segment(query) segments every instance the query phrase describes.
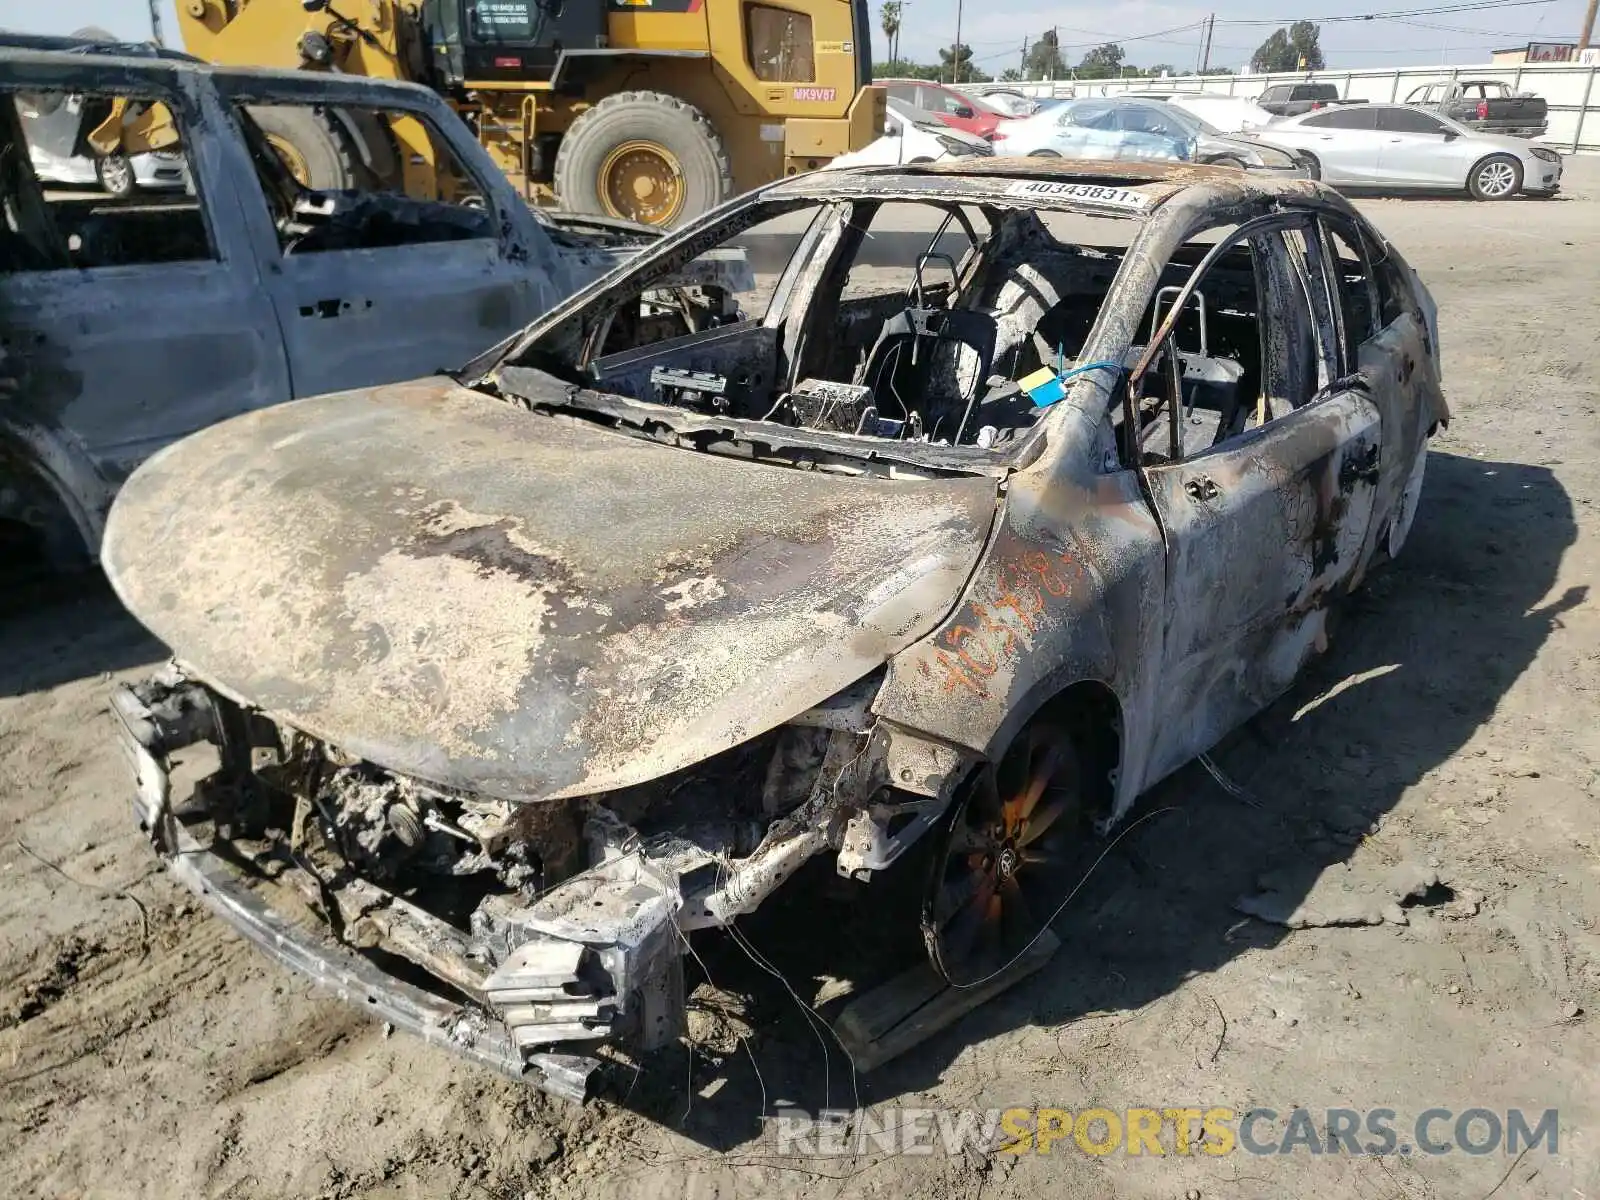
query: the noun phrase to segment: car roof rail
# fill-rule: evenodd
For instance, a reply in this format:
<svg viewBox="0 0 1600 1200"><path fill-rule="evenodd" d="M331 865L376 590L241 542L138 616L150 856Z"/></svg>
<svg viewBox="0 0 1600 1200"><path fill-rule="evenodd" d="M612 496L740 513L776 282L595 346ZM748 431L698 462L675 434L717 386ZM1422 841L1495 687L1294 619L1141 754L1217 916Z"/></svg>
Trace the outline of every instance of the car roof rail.
<svg viewBox="0 0 1600 1200"><path fill-rule="evenodd" d="M151 42L127 42L68 36L42 35L0 31L0 47L16 49L104 55L114 57L147 58L197 63L206 61L193 55Z"/></svg>

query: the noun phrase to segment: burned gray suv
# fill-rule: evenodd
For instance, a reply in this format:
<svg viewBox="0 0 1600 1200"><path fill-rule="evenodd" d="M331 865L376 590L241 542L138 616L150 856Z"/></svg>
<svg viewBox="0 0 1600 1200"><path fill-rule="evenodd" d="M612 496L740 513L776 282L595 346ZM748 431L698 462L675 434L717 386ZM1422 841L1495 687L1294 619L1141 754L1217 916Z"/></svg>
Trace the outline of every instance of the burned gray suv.
<svg viewBox="0 0 1600 1200"><path fill-rule="evenodd" d="M175 875L267 952L383 1019L562 1095L583 1096L598 1065L648 1053L683 1035L683 957L697 932L731 924L779 892L806 860L825 855L870 904L878 875L927 863L919 930L939 975L957 986L1000 981L1043 944L1082 859L1148 788L1278 696L1326 640L1329 609L1405 542L1418 503L1429 433L1445 420L1432 303L1399 254L1340 197L1316 183L1199 166L996 159L919 168L864 168L789 179L732 201L561 304L517 339L451 376L320 396L245 414L159 452L130 478L111 513L102 559L120 597L175 653L171 668L114 698L137 781L137 819ZM662 284L735 247L755 269L749 291Z"/></svg>

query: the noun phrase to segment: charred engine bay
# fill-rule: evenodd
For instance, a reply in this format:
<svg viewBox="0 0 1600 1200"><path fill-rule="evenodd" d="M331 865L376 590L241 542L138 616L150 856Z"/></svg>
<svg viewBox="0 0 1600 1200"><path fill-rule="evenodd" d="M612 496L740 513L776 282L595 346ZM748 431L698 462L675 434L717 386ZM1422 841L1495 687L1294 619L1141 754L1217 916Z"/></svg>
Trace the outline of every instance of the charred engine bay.
<svg viewBox="0 0 1600 1200"><path fill-rule="evenodd" d="M338 749L207 694L206 701L218 714L220 767L200 783L182 819L256 881L288 884L326 922L332 934L353 947L393 954L428 973L428 989L482 1004L492 995L492 974L542 931L533 915L542 897L631 854L672 876L671 887L690 904L760 850L802 835L801 811L815 796L835 730L794 725L780 727L703 762L645 784L596 796L520 803L439 788L342 754ZM595 995L611 996L624 981L589 971ZM626 1033L590 1024L595 1036Z"/></svg>

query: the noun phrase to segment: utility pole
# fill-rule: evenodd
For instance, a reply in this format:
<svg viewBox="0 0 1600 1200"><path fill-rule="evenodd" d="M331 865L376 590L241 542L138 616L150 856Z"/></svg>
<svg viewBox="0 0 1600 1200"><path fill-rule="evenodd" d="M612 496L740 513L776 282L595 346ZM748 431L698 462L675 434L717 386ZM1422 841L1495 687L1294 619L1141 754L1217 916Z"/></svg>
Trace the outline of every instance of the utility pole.
<svg viewBox="0 0 1600 1200"><path fill-rule="evenodd" d="M1583 29L1579 37L1575 59L1591 44L1597 16L1597 8L1600 8L1600 0L1589 0L1584 20Z"/></svg>
<svg viewBox="0 0 1600 1200"><path fill-rule="evenodd" d="M963 7L962 0L957 1L957 15L955 41L952 52L952 65L951 70L953 83L959 84L961 38L962 11Z"/></svg>
<svg viewBox="0 0 1600 1200"><path fill-rule="evenodd" d="M1207 18L1200 72L1201 76L1205 74L1209 67L1209 58L1216 15L1212 14Z"/></svg>
<svg viewBox="0 0 1600 1200"><path fill-rule="evenodd" d="M148 5L152 39L157 45L164 45L163 35L159 9L159 0L150 0Z"/></svg>
<svg viewBox="0 0 1600 1200"><path fill-rule="evenodd" d="M1019 73L1025 81L1027 75L1026 66L1028 46L1028 39L1025 34L1022 41L1021 58L1019 65Z"/></svg>

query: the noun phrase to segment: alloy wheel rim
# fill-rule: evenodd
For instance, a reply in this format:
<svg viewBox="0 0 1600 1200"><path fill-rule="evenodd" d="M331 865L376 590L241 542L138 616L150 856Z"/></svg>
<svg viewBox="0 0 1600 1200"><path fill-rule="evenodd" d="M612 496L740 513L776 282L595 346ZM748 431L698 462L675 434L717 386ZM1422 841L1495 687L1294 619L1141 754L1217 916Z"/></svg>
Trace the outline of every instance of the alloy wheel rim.
<svg viewBox="0 0 1600 1200"><path fill-rule="evenodd" d="M267 133L266 139L290 173L301 186L310 188L311 184L309 163L300 149L287 139L275 133Z"/></svg>
<svg viewBox="0 0 1600 1200"><path fill-rule="evenodd" d="M111 156L104 159L102 165L102 179L108 191L115 193L121 193L128 190L131 182L131 164L125 159L118 156Z"/></svg>
<svg viewBox="0 0 1600 1200"><path fill-rule="evenodd" d="M981 771L943 832L924 904L923 930L936 970L955 986L971 986L1003 970L1027 951L1053 920L1076 877L1070 869L1084 814L1076 760L1066 731L1041 722L1024 733L996 766Z"/></svg>
<svg viewBox="0 0 1600 1200"><path fill-rule="evenodd" d="M1508 194L1514 182L1514 172L1508 163L1490 163L1480 171L1479 182L1480 190L1489 195L1498 196Z"/></svg>

